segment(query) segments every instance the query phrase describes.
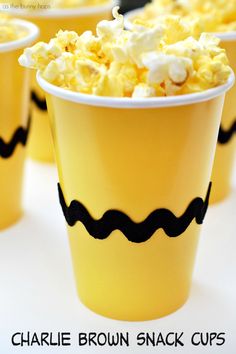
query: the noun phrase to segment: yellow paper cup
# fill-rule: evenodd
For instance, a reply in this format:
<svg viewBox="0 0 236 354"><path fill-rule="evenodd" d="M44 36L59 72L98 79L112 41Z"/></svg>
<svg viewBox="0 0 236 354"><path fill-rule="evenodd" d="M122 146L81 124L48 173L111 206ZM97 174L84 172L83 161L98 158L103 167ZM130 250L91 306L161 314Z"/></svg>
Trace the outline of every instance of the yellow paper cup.
<svg viewBox="0 0 236 354"><path fill-rule="evenodd" d="M60 29L65 30L73 30L79 33L82 33L87 30L95 31L98 22L104 19L109 19L111 16L111 10L115 2L109 1L108 2L99 6L93 6L68 9L58 9L38 10L32 11L11 9L11 13L34 23L40 28L40 37L39 39L46 42L53 38ZM45 96L37 84L35 77L33 77L31 97L32 105L32 125L29 140L28 149L28 153L31 158L43 162L54 162L54 157L53 147L47 111Z"/></svg>
<svg viewBox="0 0 236 354"><path fill-rule="evenodd" d="M212 178L213 185L210 202L213 203L221 201L229 195L232 183L233 169L235 154L235 147L236 141L235 137L236 129L236 106L235 102L236 98L236 85L234 85L232 89L227 93L224 106L221 124L219 132L216 153L213 167ZM228 32L224 33L213 33L221 39L221 46L226 49L230 64L236 74L236 32ZM140 14L144 9L136 9L127 13L124 18L125 28L132 31L134 28L133 22L136 16Z"/></svg>
<svg viewBox="0 0 236 354"><path fill-rule="evenodd" d="M21 203L22 187L23 168L25 156L25 148L30 123L29 116L29 108L28 108L30 88L29 87L29 71L19 66L18 62L18 58L22 52L22 48L32 44L38 35L38 30L36 26L28 22L20 20L15 20L16 24L26 29L28 32L27 36L17 40L0 44L0 230L16 222L22 214L22 207Z"/></svg>
<svg viewBox="0 0 236 354"><path fill-rule="evenodd" d="M220 128L217 147L212 176L213 186L210 202L213 203L221 201L228 196L231 190L232 184L233 168L235 155L236 139L235 140L236 132L236 85L234 85L232 89L228 92L226 96L221 125ZM233 33L215 34L222 39L221 46L226 49L230 64L236 74L236 32Z"/></svg>
<svg viewBox="0 0 236 354"><path fill-rule="evenodd" d="M122 320L149 320L169 314L182 306L188 297L190 286L200 227L207 209L210 187L210 178L225 93L233 83L233 74L227 84L202 93L173 97L140 99L99 97L76 93L53 86L37 75L38 82L45 91L51 120L60 183L59 188L60 201L68 224L69 238L76 281L79 297L84 304L96 312L105 316Z"/></svg>

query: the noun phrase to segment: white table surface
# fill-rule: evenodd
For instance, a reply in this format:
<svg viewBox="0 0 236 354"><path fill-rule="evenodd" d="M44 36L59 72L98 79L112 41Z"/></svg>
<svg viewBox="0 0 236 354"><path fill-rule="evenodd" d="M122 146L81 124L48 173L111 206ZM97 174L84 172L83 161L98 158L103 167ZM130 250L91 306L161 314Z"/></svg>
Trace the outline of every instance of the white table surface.
<svg viewBox="0 0 236 354"><path fill-rule="evenodd" d="M70 255L64 220L58 201L56 184L58 179L55 167L51 165L43 165L28 161L27 165L25 187L25 214L22 220L12 227L0 233L0 354L17 353L49 353L53 354L62 353L72 354L77 353L181 353L232 354L236 353L236 194L236 183L231 195L225 202L209 208L201 236L191 295L187 303L177 312L159 320L143 322L125 322L110 320L95 314L83 306L77 298L73 277ZM14 332L40 332L70 332L72 345L67 347L12 346L11 339ZM130 347L112 347L78 346L77 337L78 332L103 332L108 333L129 332L130 338ZM136 343L136 335L140 332L161 332L163 335L171 331L184 332L184 347L175 347L161 346L155 347L145 346L139 347ZM195 332L225 332L226 343L222 346L206 346L196 347L190 344L191 335Z"/></svg>

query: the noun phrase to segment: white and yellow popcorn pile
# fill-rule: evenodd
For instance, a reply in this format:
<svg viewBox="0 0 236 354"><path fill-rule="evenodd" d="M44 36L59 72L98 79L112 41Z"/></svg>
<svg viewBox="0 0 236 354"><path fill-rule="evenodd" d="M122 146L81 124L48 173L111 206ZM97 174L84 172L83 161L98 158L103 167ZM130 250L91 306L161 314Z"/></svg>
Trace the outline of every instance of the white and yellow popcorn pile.
<svg viewBox="0 0 236 354"><path fill-rule="evenodd" d="M3 43L16 40L21 38L27 35L27 31L19 26L15 24L14 19L4 14L1 14L0 12L0 43Z"/></svg>
<svg viewBox="0 0 236 354"><path fill-rule="evenodd" d="M134 17L132 21L133 23L148 27L152 27L159 23L160 18L169 14L178 15L190 22L195 22L197 17L201 31L210 32L221 32L236 31L236 0L153 0L152 3L145 6L144 10Z"/></svg>
<svg viewBox="0 0 236 354"><path fill-rule="evenodd" d="M164 24L146 30L141 26L134 32L124 30L123 16L118 13L119 8L115 7L113 11L114 21L101 21L97 26L97 35L95 36L89 31L84 32L81 36L72 31L59 31L55 38L51 39L49 43L40 42L30 48L26 49L19 59L20 65L40 70L42 77L49 82L60 87L70 90L93 95L121 97L147 97L177 95L202 91L223 84L227 81L231 71L228 65L228 61L224 49L219 47L219 39L209 34L203 33L198 40L190 36L191 30L178 16L169 17Z"/></svg>

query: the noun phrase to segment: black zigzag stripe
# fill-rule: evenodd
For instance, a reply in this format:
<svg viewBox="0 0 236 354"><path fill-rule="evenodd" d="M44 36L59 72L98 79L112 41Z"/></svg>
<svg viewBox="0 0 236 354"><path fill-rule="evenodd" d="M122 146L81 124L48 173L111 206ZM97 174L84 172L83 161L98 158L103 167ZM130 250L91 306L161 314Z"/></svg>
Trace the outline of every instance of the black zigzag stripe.
<svg viewBox="0 0 236 354"><path fill-rule="evenodd" d="M236 121L235 119L231 126L228 130L224 130L222 126L220 126L220 128L218 138L218 143L221 144L226 144L231 140L233 136L236 132Z"/></svg>
<svg viewBox="0 0 236 354"><path fill-rule="evenodd" d="M14 152L15 149L18 144L22 144L24 146L26 145L29 132L31 123L31 118L29 115L27 126L26 128L20 127L17 128L12 137L10 141L7 144L0 136L0 157L5 158L5 159L11 157L11 156Z"/></svg>
<svg viewBox="0 0 236 354"><path fill-rule="evenodd" d="M34 104L38 107L37 108L43 111L47 111L47 107L46 100L44 99L40 99L37 94L33 89L31 92L31 101L35 103Z"/></svg>
<svg viewBox="0 0 236 354"><path fill-rule="evenodd" d="M105 212L101 219L97 220L93 219L89 212L83 204L76 200L71 201L69 208L66 204L60 184L58 184L59 198L62 209L66 220L69 225L72 226L78 221L82 223L92 237L102 240L107 238L111 233L113 231L117 229L121 231L129 241L139 243L147 241L154 233L158 229L162 228L169 237L177 237L183 233L194 219L196 220L197 224L202 224L208 207L209 199L211 188L211 184L210 182L205 200L198 197L192 200L186 210L180 217L176 217L170 210L162 208L154 211L143 221L139 223L132 221L129 216L122 212L117 210L109 210Z"/></svg>

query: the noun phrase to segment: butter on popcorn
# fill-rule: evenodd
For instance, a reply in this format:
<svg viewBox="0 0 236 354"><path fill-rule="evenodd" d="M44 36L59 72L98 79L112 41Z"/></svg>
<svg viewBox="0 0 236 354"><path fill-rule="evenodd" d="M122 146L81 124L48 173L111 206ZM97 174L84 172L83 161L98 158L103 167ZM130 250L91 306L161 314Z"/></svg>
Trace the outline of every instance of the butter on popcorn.
<svg viewBox="0 0 236 354"><path fill-rule="evenodd" d="M236 0L153 0L152 3L145 6L143 11L136 15L130 20L135 24L140 24L146 27L153 27L158 23L162 17L169 14L182 16L180 17L193 24L198 19L199 30L206 32L221 32L236 31Z"/></svg>
<svg viewBox="0 0 236 354"><path fill-rule="evenodd" d="M124 17L118 13L119 7L114 7L113 12L114 20L110 21L105 20L98 23L96 37L89 30L80 35L72 31L59 31L55 38L51 39L49 43L40 42L30 48L25 49L19 60L21 65L39 70L43 78L54 85L70 90L83 93L102 96L125 97L150 97L176 95L202 91L225 83L228 79L231 72L225 50L219 47L219 39L210 34L203 33L198 40L189 35L192 31L186 24L181 24L181 18L177 16L170 20L154 28L145 29L140 25L135 32L124 30ZM184 31L179 29L184 25Z"/></svg>
<svg viewBox="0 0 236 354"><path fill-rule="evenodd" d="M12 18L6 15L2 14L0 14L0 43L3 43L11 41L17 40L27 35L27 30L24 29L16 24Z"/></svg>

